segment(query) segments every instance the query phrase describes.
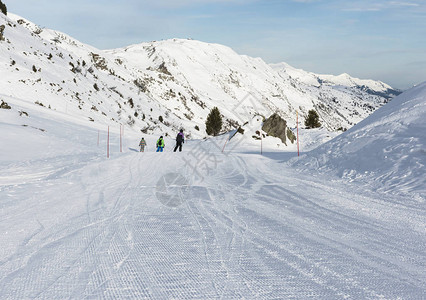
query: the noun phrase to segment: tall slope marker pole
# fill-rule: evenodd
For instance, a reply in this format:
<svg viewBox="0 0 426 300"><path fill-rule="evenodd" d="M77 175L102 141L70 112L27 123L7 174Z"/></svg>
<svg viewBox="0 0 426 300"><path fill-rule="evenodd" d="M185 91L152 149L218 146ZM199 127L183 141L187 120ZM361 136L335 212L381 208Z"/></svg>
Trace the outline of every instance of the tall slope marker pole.
<svg viewBox="0 0 426 300"><path fill-rule="evenodd" d="M263 155L263 136L262 131L264 122L262 120L260 130L261 147L261 155Z"/></svg>
<svg viewBox="0 0 426 300"><path fill-rule="evenodd" d="M109 127L108 125L108 130L107 145L107 158L109 158Z"/></svg>
<svg viewBox="0 0 426 300"><path fill-rule="evenodd" d="M299 155L299 137L298 122L298 112L296 109L296 115L297 131L297 145L298 157Z"/></svg>
<svg viewBox="0 0 426 300"><path fill-rule="evenodd" d="M122 151L122 135L123 131L122 126L120 123L120 154Z"/></svg>

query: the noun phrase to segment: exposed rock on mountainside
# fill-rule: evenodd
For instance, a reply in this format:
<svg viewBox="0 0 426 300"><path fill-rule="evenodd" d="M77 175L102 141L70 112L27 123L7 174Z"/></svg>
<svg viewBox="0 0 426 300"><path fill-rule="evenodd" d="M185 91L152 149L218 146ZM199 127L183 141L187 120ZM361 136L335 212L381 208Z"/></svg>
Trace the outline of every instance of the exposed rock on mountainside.
<svg viewBox="0 0 426 300"><path fill-rule="evenodd" d="M270 117L263 122L262 130L266 132L267 134L271 136L280 138L283 143L286 144L286 132L287 126L286 121L282 119L279 115L275 113Z"/></svg>
<svg viewBox="0 0 426 300"><path fill-rule="evenodd" d="M5 39L4 40L4 35L5 25L0 25L0 41L4 41Z"/></svg>

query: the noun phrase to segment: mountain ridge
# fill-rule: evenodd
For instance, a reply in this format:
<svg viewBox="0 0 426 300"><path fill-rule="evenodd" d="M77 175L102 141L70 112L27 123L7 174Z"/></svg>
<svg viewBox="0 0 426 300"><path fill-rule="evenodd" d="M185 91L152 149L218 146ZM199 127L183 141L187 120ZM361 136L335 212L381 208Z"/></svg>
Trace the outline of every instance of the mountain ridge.
<svg viewBox="0 0 426 300"><path fill-rule="evenodd" d="M224 131L246 124L256 115L267 117L276 112L286 119L290 127L295 127L297 109L303 117L309 109L317 109L325 128L329 130L350 128L387 102L398 92L385 84L372 81L363 81L366 85L355 84L351 86L337 85L334 77L306 72L306 76L323 80L314 85L288 73L289 69L278 71L261 59L238 54L228 46L183 39L174 39L136 44L117 49L103 50L84 44L65 34L54 30L42 28L19 16L9 13L8 17L2 15L0 20L6 27L4 34L6 41L1 42L3 74L0 86L3 94L20 98L49 107L75 114L94 122L124 124L142 132L171 134L181 127L185 128L189 135L200 138L206 136L204 132L206 117L212 107L218 106L224 118Z"/></svg>

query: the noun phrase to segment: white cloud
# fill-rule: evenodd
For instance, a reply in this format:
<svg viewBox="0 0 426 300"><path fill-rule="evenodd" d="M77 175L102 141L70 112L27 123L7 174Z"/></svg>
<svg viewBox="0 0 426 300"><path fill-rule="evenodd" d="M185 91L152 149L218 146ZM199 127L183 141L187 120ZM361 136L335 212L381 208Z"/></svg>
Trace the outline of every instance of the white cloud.
<svg viewBox="0 0 426 300"><path fill-rule="evenodd" d="M292 0L292 2L309 3L316 2L320 1L318 0Z"/></svg>
<svg viewBox="0 0 426 300"><path fill-rule="evenodd" d="M358 7L344 8L343 11L363 12L381 11L383 9L381 8L376 6L372 6L368 7L364 6L362 7Z"/></svg>
<svg viewBox="0 0 426 300"><path fill-rule="evenodd" d="M195 5L210 4L218 3L227 4L247 4L251 2L258 2L258 0L182 0L178 1L174 0L144 0L146 1L141 1L153 6L166 7L182 7Z"/></svg>
<svg viewBox="0 0 426 300"><path fill-rule="evenodd" d="M421 4L410 2L405 2L395 1L391 1L390 4L396 6L402 6L415 7L419 7L420 5Z"/></svg>
<svg viewBox="0 0 426 300"><path fill-rule="evenodd" d="M416 1L401 1L377 0L373 1L360 0L356 1L350 1L350 3L343 3L344 6L343 11L356 11L361 12L366 11L364 12L373 11L382 11L387 9L402 8L400 7L411 8L416 7L416 8L421 6L420 2Z"/></svg>

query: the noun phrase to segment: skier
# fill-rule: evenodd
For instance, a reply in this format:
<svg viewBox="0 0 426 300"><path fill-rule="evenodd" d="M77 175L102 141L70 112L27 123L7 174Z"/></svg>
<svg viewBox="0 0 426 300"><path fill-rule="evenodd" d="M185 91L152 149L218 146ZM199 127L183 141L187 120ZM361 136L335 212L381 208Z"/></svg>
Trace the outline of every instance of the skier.
<svg viewBox="0 0 426 300"><path fill-rule="evenodd" d="M163 136L159 136L161 137L157 140L156 146L157 144L157 148L156 152L163 152L163 151L165 144L163 138Z"/></svg>
<svg viewBox="0 0 426 300"><path fill-rule="evenodd" d="M183 129L180 129L180 131L177 136L176 139L176 145L174 149L174 152L176 152L179 147L179 152L183 151L182 150L182 145L184 142L184 138Z"/></svg>
<svg viewBox="0 0 426 300"><path fill-rule="evenodd" d="M147 144L146 143L146 142L143 137L142 138L139 144L140 148L140 152L144 152L144 149Z"/></svg>

